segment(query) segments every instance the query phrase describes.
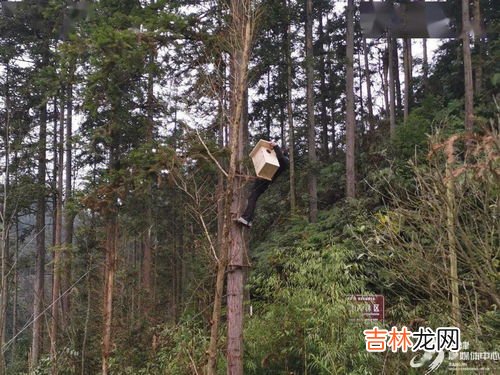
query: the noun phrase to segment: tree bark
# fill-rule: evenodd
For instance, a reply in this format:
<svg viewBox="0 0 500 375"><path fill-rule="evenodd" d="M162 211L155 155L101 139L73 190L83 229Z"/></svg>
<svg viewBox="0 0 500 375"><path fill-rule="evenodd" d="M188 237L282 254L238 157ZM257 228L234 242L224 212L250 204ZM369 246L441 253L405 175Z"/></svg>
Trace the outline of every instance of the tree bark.
<svg viewBox="0 0 500 375"><path fill-rule="evenodd" d="M287 11L287 19L285 40L286 46L285 50L287 74L287 108L288 130L288 135L289 141L288 145L289 149L289 173L290 195L290 209L293 214L296 210L296 193L295 170L295 154L294 150L295 146L294 135L293 106L292 108L292 87L293 83L292 78L292 67L291 44L291 29L290 10L288 4L288 0L284 0L284 6Z"/></svg>
<svg viewBox="0 0 500 375"><path fill-rule="evenodd" d="M476 63L474 68L475 78L475 86L474 84L475 95L480 95L482 88L482 80L483 72L482 74L483 66L483 59L482 55L483 49L482 26L480 4L480 0L474 0L473 17L473 22L474 38L477 43L476 52L477 50L477 56Z"/></svg>
<svg viewBox="0 0 500 375"><path fill-rule="evenodd" d="M427 40L425 37L423 40L422 38L423 47L422 45L423 53L423 62L422 66L423 74L423 86L426 93L427 93L428 85L428 76L429 70L428 59L427 44Z"/></svg>
<svg viewBox="0 0 500 375"><path fill-rule="evenodd" d="M4 157L5 177L3 183L3 197L0 210L1 229L0 240L0 255L1 259L0 282L0 374L6 373L6 364L4 348L6 336L7 309L9 297L9 290L8 286L9 276L9 243L10 221L8 209L8 198L10 179L10 109L9 86L9 65L7 62L6 71L5 94L5 113L6 117L5 126L4 145L5 153Z"/></svg>
<svg viewBox="0 0 500 375"><path fill-rule="evenodd" d="M40 120L38 150L38 167L37 178L40 190L37 199L37 207L35 228L36 246L35 281L33 306L33 328L31 354L31 369L34 370L38 364L41 352L42 338L42 316L44 296L45 266L45 212L46 208L45 195L46 156L47 118L47 109L45 101L40 107Z"/></svg>
<svg viewBox="0 0 500 375"><path fill-rule="evenodd" d="M318 33L320 49L319 53L320 53L319 71L320 79L320 91L321 93L320 98L321 102L320 115L320 123L322 131L321 136L322 141L321 144L323 160L328 160L329 155L328 138L327 104L326 100L327 94L326 83L325 60L324 40L323 21L323 13L320 5L318 18L319 22L318 29Z"/></svg>
<svg viewBox="0 0 500 375"><path fill-rule="evenodd" d="M235 32L235 41L232 54L233 60L233 79L231 101L230 132L230 161L227 182L227 189L225 209L224 246L227 250L228 258L227 291L227 322L228 326L227 335L227 375L243 375L243 311L245 268L247 264L245 229L234 221L243 208L244 200L242 196L243 180L236 176L242 165L246 131L245 129L246 124L242 121L243 117L247 84L248 67L253 29L252 5L250 0L232 0L231 5L232 28Z"/></svg>
<svg viewBox="0 0 500 375"><path fill-rule="evenodd" d="M388 75L389 67L388 48L386 48L381 56L379 60L379 67L382 85L383 94L384 98L384 113L385 119L391 118L390 117L389 90ZM380 60L382 63L382 67L380 67Z"/></svg>
<svg viewBox="0 0 500 375"><path fill-rule="evenodd" d="M305 35L306 57L306 74L307 84L306 91L307 113L308 135L308 150L309 172L308 186L309 200L309 220L313 223L317 221L318 210L317 205L317 188L316 165L317 161L316 152L315 125L314 100L314 56L312 35L313 21L313 7L312 0L306 0L306 12Z"/></svg>
<svg viewBox="0 0 500 375"><path fill-rule="evenodd" d="M395 93L394 62L394 58L393 54L394 50L393 45L394 42L392 37L389 34L388 39L388 47L389 53L388 60L389 82L388 80L389 90L389 107L390 129L390 136L392 140L395 137L396 125L396 112Z"/></svg>
<svg viewBox="0 0 500 375"><path fill-rule="evenodd" d="M392 54L393 62L393 75L396 92L396 111L399 116L402 113L403 107L402 101L401 84L399 72L399 58L398 43L397 38L391 38L392 44L392 48L393 56Z"/></svg>
<svg viewBox="0 0 500 375"><path fill-rule="evenodd" d="M63 267L61 284L64 291L68 290L71 284L72 266L72 249L73 235L74 215L71 211L70 206L72 195L72 179L73 175L72 150L72 125L73 103L73 86L71 82L68 85L66 103L66 123L65 146L65 156L66 160L65 167L65 188L63 212L63 234L62 239L63 243L62 256L63 256L62 263ZM63 327L67 326L68 322L71 318L70 309L70 293L67 293L62 296L62 323Z"/></svg>
<svg viewBox="0 0 500 375"><path fill-rule="evenodd" d="M347 37L346 70L346 154L346 196L349 198L355 198L356 194L355 181L355 130L354 93L354 9L354 0L348 0L347 5Z"/></svg>
<svg viewBox="0 0 500 375"><path fill-rule="evenodd" d="M106 254L105 258L104 281L103 316L103 321L102 360L102 375L107 375L109 372L109 359L112 349L112 321L113 303L114 281L116 269L118 230L117 216L115 212L109 212L106 222L106 239L105 250Z"/></svg>
<svg viewBox="0 0 500 375"><path fill-rule="evenodd" d="M366 38L363 38L363 44L364 66L364 71L366 83L367 91L367 98L368 118L369 128L370 132L373 132L375 127L374 120L373 105L371 89L371 74L369 64L369 52L367 47Z"/></svg>
<svg viewBox="0 0 500 375"><path fill-rule="evenodd" d="M411 106L412 84L412 64L411 41L410 37L403 39L403 55L404 75L405 79L404 94L404 122L406 123L408 118L410 106Z"/></svg>
<svg viewBox="0 0 500 375"><path fill-rule="evenodd" d="M55 227L55 241L53 263L53 282L52 289L51 324L50 347L50 351L52 366L52 374L57 374L57 342L59 323L60 304L59 299L61 291L61 255L63 215L63 182L64 160L64 100L61 100L59 124L57 128L59 136L56 145L57 151L53 157L57 160L56 167L56 186Z"/></svg>
<svg viewBox="0 0 500 375"><path fill-rule="evenodd" d="M471 132L473 129L474 116L473 103L473 91L472 68L470 44L470 31L471 27L470 23L469 6L469 0L462 0L462 14L463 32L462 36L463 40L463 54L464 70L465 92L465 130Z"/></svg>

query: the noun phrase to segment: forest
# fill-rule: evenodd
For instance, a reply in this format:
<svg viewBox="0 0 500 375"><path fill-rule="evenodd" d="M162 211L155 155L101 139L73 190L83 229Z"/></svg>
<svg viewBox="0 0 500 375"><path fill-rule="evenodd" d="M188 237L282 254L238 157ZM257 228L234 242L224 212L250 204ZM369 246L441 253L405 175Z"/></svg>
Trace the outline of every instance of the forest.
<svg viewBox="0 0 500 375"><path fill-rule="evenodd" d="M499 251L500 247L500 3L493 0L449 0L439 3L448 10L455 38L437 38L392 34L389 26L377 36L367 35L360 1L308 0L1 0L0 13L0 374L251 375L500 373ZM279 172L270 182L257 176L250 153L259 140L269 141L279 159ZM254 216L241 219L257 188L260 196ZM403 12L417 1L385 1Z"/></svg>

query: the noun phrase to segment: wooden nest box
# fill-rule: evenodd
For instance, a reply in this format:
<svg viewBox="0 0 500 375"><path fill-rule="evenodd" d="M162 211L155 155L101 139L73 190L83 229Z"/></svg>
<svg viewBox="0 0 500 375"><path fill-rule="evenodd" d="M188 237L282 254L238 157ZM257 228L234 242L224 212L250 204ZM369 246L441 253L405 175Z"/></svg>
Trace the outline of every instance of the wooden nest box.
<svg viewBox="0 0 500 375"><path fill-rule="evenodd" d="M250 153L256 173L258 177L268 180L272 180L275 173L278 169L280 165L275 152L272 148L270 142L261 139Z"/></svg>

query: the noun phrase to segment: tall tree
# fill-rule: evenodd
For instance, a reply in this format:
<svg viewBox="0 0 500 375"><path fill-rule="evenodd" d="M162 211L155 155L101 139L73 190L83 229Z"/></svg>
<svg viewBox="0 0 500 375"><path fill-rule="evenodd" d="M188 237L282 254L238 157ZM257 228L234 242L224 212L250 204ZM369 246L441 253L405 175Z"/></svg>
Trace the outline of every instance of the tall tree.
<svg viewBox="0 0 500 375"><path fill-rule="evenodd" d="M228 322L227 339L227 373L231 375L243 375L243 311L244 286L248 240L244 234L244 229L234 221L234 215L242 211L244 203L243 194L243 182L241 178L236 176L236 171L241 170L247 133L245 117L246 96L248 77L248 68L254 25L253 11L254 3L250 0L231 0L231 28L234 32L231 57L232 63L232 76L230 112L230 128L229 141L230 161L228 170L225 215L224 238L224 244L227 248L228 258L227 293L227 318Z"/></svg>
<svg viewBox="0 0 500 375"><path fill-rule="evenodd" d="M370 132L373 132L375 124L374 123L374 117L373 106L371 76L370 68L369 63L369 50L366 42L366 38L363 38L363 44L364 66L364 73L366 82L367 90L367 100L368 116L368 120Z"/></svg>
<svg viewBox="0 0 500 375"><path fill-rule="evenodd" d="M411 38L403 38L403 62L405 82L404 91L404 122L406 123L409 113L410 101L412 93L412 63L411 42Z"/></svg>
<svg viewBox="0 0 500 375"><path fill-rule="evenodd" d="M40 188L37 199L36 222L35 226L36 248L35 281L33 305L33 327L31 356L31 369L36 368L41 354L42 334L42 316L44 299L45 263L45 213L46 209L45 192L46 164L47 124L47 106L45 98L41 97L41 102L38 108L39 112L39 137L37 149L38 153L38 165L37 180ZM46 65L46 56L43 64L42 66Z"/></svg>
<svg viewBox="0 0 500 375"><path fill-rule="evenodd" d="M316 150L315 117L315 113L314 109L315 105L314 92L314 68L313 31L313 4L312 0L306 0L305 43L306 54L305 58L306 80L307 80L306 93L307 110L308 148L309 173L308 180L309 204L309 218L310 222L316 222L318 213L317 196L317 186L316 165L317 161Z"/></svg>
<svg viewBox="0 0 500 375"><path fill-rule="evenodd" d="M476 95L480 94L482 88L483 66L483 49L482 26L481 11L480 0L474 0L473 15L473 24L474 38L476 46L476 62L474 68L475 81L474 90Z"/></svg>
<svg viewBox="0 0 500 375"><path fill-rule="evenodd" d="M390 136L392 139L395 135L396 127L396 101L395 84L396 86L395 78L395 74L397 71L395 72L394 63L394 51L393 44L395 43L389 32L388 39L388 65L389 77L388 81L389 89L389 108L390 130Z"/></svg>
<svg viewBox="0 0 500 375"><path fill-rule="evenodd" d="M355 167L355 131L356 125L355 121L354 100L354 0L348 0L347 5L347 17L347 31L346 35L347 41L346 64L346 149L346 196L349 198L355 198L356 194Z"/></svg>
<svg viewBox="0 0 500 375"><path fill-rule="evenodd" d="M288 0L284 0L284 7L287 11L287 17L285 33L285 45L286 71L287 93L287 108L288 130L288 134L289 160L290 164L289 171L290 197L290 209L292 213L296 211L296 193L295 170L295 141L292 100L292 88L293 84L292 69L291 40L291 12Z"/></svg>
<svg viewBox="0 0 500 375"><path fill-rule="evenodd" d="M319 63L320 91L320 100L321 104L320 109L321 141L321 146L323 159L327 161L329 154L329 146L327 112L327 100L326 77L325 56L324 41L325 37L323 23L323 10L321 5L318 10L318 28L319 58L320 56Z"/></svg>
<svg viewBox="0 0 500 375"><path fill-rule="evenodd" d="M63 96L60 103L59 116L60 114L58 126L56 121L55 130L58 130L58 136L56 144L56 151L53 156L57 162L56 167L57 172L55 176L56 185L55 226L55 232L53 264L53 280L52 291L51 320L50 350L52 365L52 373L57 374L57 344L59 324L60 310L61 277L62 269L61 265L63 220L63 183L64 161L64 132L65 128L64 115L64 105L65 101Z"/></svg>
<svg viewBox="0 0 500 375"><path fill-rule="evenodd" d="M473 130L474 115L473 100L473 91L472 66L470 44L470 33L471 27L470 20L469 7L470 3L469 0L462 0L462 32L464 73L465 91L465 128L468 132Z"/></svg>

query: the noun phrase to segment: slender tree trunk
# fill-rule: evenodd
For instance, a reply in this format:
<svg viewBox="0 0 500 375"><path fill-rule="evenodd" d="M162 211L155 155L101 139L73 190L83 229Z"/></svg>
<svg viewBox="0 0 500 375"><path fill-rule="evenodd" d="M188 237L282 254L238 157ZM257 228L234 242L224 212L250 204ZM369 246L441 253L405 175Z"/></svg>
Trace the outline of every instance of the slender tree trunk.
<svg viewBox="0 0 500 375"><path fill-rule="evenodd" d="M59 303L61 280L61 254L62 236L63 214L63 181L64 159L64 100L61 100L60 114L58 130L59 138L56 145L58 151L54 154L54 158L57 159L56 170L56 179L55 234L55 242L53 262L53 278L51 315L52 313L51 325L50 346L50 350L52 365L52 374L58 374L57 359L57 343L59 323L60 301Z"/></svg>
<svg viewBox="0 0 500 375"><path fill-rule="evenodd" d="M327 97L326 81L325 62L324 37L323 24L323 14L321 6L319 10L318 21L319 19L318 32L320 49L319 54L320 52L319 72L320 78L321 104L320 123L322 131L321 135L322 143L321 141L322 148L323 160L327 160L329 156L328 137L327 105L326 99Z"/></svg>
<svg viewBox="0 0 500 375"><path fill-rule="evenodd" d="M379 67L382 85L383 94L384 98L384 103L385 119L390 118L390 117L389 90L388 76L389 68L388 48L386 48L379 61ZM380 66L380 60L382 61L382 69Z"/></svg>
<svg viewBox="0 0 500 375"><path fill-rule="evenodd" d="M8 199L10 179L10 109L9 86L9 64L7 64L6 69L5 96L5 101L6 113L4 146L5 154L4 158L5 168L5 177L3 183L3 197L0 212L1 227L0 244L1 269L0 282L0 374L6 373L6 364L4 348L6 336L6 331L7 309L9 297L8 293L9 257L9 243L10 221L8 209L9 204Z"/></svg>
<svg viewBox="0 0 500 375"><path fill-rule="evenodd" d="M354 93L354 9L354 0L348 0L347 7L347 37L346 70L346 156L346 196L349 198L355 198L356 194L355 179L355 130Z"/></svg>
<svg viewBox="0 0 500 375"><path fill-rule="evenodd" d="M288 135L289 141L288 145L289 149L289 173L290 195L290 209L293 214L296 210L296 194L295 171L295 145L293 113L292 102L293 101L292 94L292 87L293 83L292 78L292 67L291 44L291 29L290 12L288 4L288 0L284 0L284 6L287 11L287 21L285 33L285 39L286 47L285 47L287 83L287 108L288 130Z"/></svg>
<svg viewBox="0 0 500 375"><path fill-rule="evenodd" d="M393 75L396 92L396 111L399 116L402 113L403 107L402 101L401 84L399 72L399 58L398 43L397 38L391 38L393 55L392 54L393 62Z"/></svg>
<svg viewBox="0 0 500 375"><path fill-rule="evenodd" d="M317 207L317 188L316 165L317 161L316 152L316 142L315 135L314 90L313 86L314 82L314 61L312 33L313 23L313 7L312 0L306 0L306 14L305 35L306 57L306 74L307 84L306 91L307 113L308 135L308 149L309 171L308 189L309 195L309 220L313 223L317 221L318 208Z"/></svg>
<svg viewBox="0 0 500 375"><path fill-rule="evenodd" d="M17 324L18 320L18 291L19 277L18 270L19 248L19 219L16 213L15 220L15 225L16 231L14 260L14 264L13 287L13 299L12 303L13 307L12 316L12 335L11 358L11 362L15 362L17 358L17 338L18 328Z"/></svg>
<svg viewBox="0 0 500 375"><path fill-rule="evenodd" d="M406 123L408 119L410 102L411 84L411 52L410 48L411 44L411 39L407 38L403 38L403 62L405 82L404 89L404 123Z"/></svg>
<svg viewBox="0 0 500 375"><path fill-rule="evenodd" d="M450 269L450 284L451 290L450 290L452 299L451 304L451 314L453 326L461 328L461 318L459 296L459 283L457 261L457 241L455 232L456 218L456 209L455 188L452 174L450 168L452 167L447 164L446 169L446 201L447 199L446 210L448 246Z"/></svg>
<svg viewBox="0 0 500 375"><path fill-rule="evenodd" d="M103 317L104 326L103 327L102 354L102 375L108 375L109 371L109 359L112 348L112 323L113 301L114 281L116 269L117 249L118 231L117 214L114 212L109 212L106 224L106 243L105 247L106 255L105 259L104 284L104 294Z"/></svg>
<svg viewBox="0 0 500 375"><path fill-rule="evenodd" d="M428 75L429 71L428 58L427 44L427 40L425 37L423 40L422 38L423 60L422 66L423 74L423 84L425 92L427 93L428 85Z"/></svg>
<svg viewBox="0 0 500 375"><path fill-rule="evenodd" d="M247 124L243 123L249 59L253 30L252 4L251 0L232 0L231 5L232 29L235 33L235 42L233 46L233 63L230 130L230 161L227 180L227 188L225 209L224 244L228 255L227 296L227 375L243 375L243 312L245 269L247 262L247 239L244 233L245 229L234 220L242 210L245 202L242 196L243 180L235 175L241 169L244 152L244 148Z"/></svg>
<svg viewBox="0 0 500 375"><path fill-rule="evenodd" d="M363 38L363 44L364 66L364 73L366 82L367 92L367 98L368 118L369 128L370 132L373 132L375 126L374 122L373 103L371 89L371 76L369 64L369 52L367 47L366 38Z"/></svg>
<svg viewBox="0 0 500 375"><path fill-rule="evenodd" d="M389 79L388 83L389 87L389 107L390 129L390 137L393 138L395 137L396 125L396 119L395 86L395 79L394 75L395 71L394 66L394 58L393 54L394 50L393 45L394 42L392 37L389 34L388 41L388 51L389 49L388 63Z"/></svg>
<svg viewBox="0 0 500 375"><path fill-rule="evenodd" d="M152 249L152 229L153 225L152 204L152 182L148 181L145 204L145 211L146 226L143 238L143 253L142 288L145 293L143 307L143 312L146 317L150 314L152 290L152 264L153 260ZM154 120L154 105L155 101L154 94L154 80L153 73L149 71L147 79L147 118L146 141L153 149ZM151 66L154 64L156 53L151 52L149 57Z"/></svg>
<svg viewBox="0 0 500 375"><path fill-rule="evenodd" d="M473 103L473 91L472 68L470 44L470 31L471 27L470 23L469 6L469 0L462 0L462 11L463 33L462 37L463 39L463 54L464 70L465 92L465 130L471 132L473 129L474 116Z"/></svg>
<svg viewBox="0 0 500 375"><path fill-rule="evenodd" d="M63 212L63 234L62 239L63 243L62 256L62 277L61 284L64 291L68 290L71 284L72 266L72 251L73 233L74 215L71 211L70 207L70 203L72 196L72 179L73 175L72 150L72 125L73 103L73 87L71 82L67 88L66 109L66 123L65 146L65 188ZM62 318L61 320L63 327L66 327L71 318L70 309L70 297L71 293L67 293L62 296Z"/></svg>
<svg viewBox="0 0 500 375"><path fill-rule="evenodd" d="M42 341L42 324L43 320L42 316L44 296L45 266L45 210L46 212L45 191L46 160L47 114L47 110L46 103L43 103L40 108L40 120L38 150L38 168L37 177L39 188L39 193L37 199L37 207L35 228L36 246L35 280L33 310L33 329L31 355L31 370L35 369L38 363L40 357Z"/></svg>
<svg viewBox="0 0 500 375"><path fill-rule="evenodd" d="M475 95L479 95L482 89L482 70L483 60L482 53L483 47L482 28L481 15L480 4L480 0L474 0L473 17L473 22L474 38L477 43L476 52L477 50L477 56L476 63L474 68L475 78L475 86L474 84Z"/></svg>

